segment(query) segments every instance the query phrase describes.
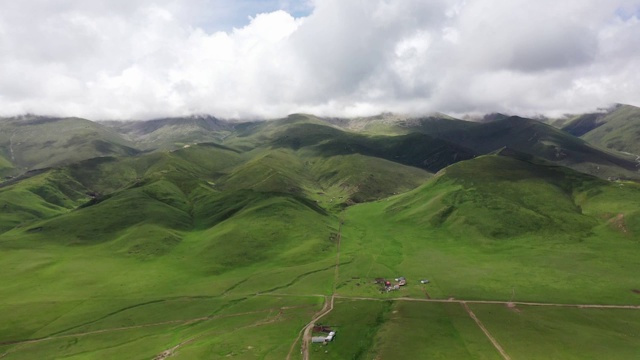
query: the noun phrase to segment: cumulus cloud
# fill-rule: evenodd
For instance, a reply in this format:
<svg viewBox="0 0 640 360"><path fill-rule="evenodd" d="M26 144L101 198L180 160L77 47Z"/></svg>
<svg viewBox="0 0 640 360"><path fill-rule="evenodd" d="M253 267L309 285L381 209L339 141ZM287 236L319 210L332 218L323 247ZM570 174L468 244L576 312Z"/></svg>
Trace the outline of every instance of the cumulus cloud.
<svg viewBox="0 0 640 360"><path fill-rule="evenodd" d="M0 3L0 115L13 115L28 112L105 119L130 119L205 113L231 118L279 117L296 111L335 116L369 115L383 111L410 113L444 112L456 114L500 111L528 115L587 111L616 101L640 106L640 72L636 71L640 58L640 0L568 0L564 1L494 0L357 0L269 1L193 0L187 3L168 0L144 0L136 1L29 0Z"/></svg>

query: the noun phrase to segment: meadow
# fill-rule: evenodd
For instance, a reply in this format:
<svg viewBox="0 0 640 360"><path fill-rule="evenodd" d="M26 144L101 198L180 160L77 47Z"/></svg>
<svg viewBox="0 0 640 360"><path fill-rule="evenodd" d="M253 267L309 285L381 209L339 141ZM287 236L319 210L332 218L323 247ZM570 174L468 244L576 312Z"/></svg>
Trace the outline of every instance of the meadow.
<svg viewBox="0 0 640 360"><path fill-rule="evenodd" d="M503 357L471 315L471 310L511 358L634 358L639 349L637 308L579 308L578 304L640 306L638 245L640 229L640 186L632 182L602 180L529 155L507 150L482 157L425 135L401 134L394 138L344 133L298 115L280 123L252 123L229 137L226 145L204 144L125 157L105 156L37 172L0 186L0 263L4 264L0 287L0 356L7 359L192 359L196 358L301 359L303 329L331 301L335 307L317 321L335 327L338 336L330 344L311 344L311 359L429 358L494 359ZM383 292L375 278L393 279L405 276L408 283L397 291ZM433 152L406 152L419 142L436 146ZM456 153L471 160L455 162ZM557 304L552 307L526 303Z"/></svg>

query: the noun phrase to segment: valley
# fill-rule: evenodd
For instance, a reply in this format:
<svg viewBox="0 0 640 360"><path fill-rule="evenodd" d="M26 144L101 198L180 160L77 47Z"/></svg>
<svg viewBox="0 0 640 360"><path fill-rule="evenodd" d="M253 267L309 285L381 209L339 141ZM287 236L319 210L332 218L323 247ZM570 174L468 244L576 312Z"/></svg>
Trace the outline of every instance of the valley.
<svg viewBox="0 0 640 360"><path fill-rule="evenodd" d="M258 359L369 359L404 358L469 359L628 359L640 356L640 208L640 187L635 156L584 139L531 119L508 117L485 123L472 123L439 115L421 118L329 119L299 114L282 119L234 124L207 116L136 123L96 123L81 119L1 119L0 155L8 164L0 167L4 179L0 186L0 260L4 275L0 281L0 359L186 359L209 358ZM331 327L337 334L328 344L311 343L315 324ZM393 279L405 276L407 283L392 291L383 291L375 279Z"/></svg>

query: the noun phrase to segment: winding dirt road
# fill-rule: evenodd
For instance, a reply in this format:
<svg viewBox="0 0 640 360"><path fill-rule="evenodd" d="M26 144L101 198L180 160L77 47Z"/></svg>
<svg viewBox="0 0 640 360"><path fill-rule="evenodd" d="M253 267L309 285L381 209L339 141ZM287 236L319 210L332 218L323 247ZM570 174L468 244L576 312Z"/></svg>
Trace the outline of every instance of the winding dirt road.
<svg viewBox="0 0 640 360"><path fill-rule="evenodd" d="M325 302L322 309L305 327L301 332L302 334L302 345L301 352L303 356L303 360L309 360L309 349L312 338L312 331L314 326L321 318L325 316L333 310L336 296L336 287L339 277L340 255L340 249L342 225L344 220L340 216L337 240L336 261L334 271L334 277L332 293L330 298L325 297ZM287 360L290 360L292 355L292 351L300 338L300 334L293 344L287 356Z"/></svg>

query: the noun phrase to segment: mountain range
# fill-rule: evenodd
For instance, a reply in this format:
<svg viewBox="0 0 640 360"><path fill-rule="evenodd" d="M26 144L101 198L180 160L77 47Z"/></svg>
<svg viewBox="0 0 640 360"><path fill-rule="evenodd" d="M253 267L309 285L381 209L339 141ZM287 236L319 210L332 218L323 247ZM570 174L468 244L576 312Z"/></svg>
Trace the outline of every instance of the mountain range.
<svg viewBox="0 0 640 360"><path fill-rule="evenodd" d="M419 314L418 306L432 306L438 325L455 333L434 347L414 342L406 348L464 358L494 358L494 349L473 323L460 319L461 305L432 303L409 305L403 299L487 301L470 307L494 327L503 328L516 316L541 332L516 331L514 336L500 338L510 352L524 351L526 341L554 341L556 334L541 324L554 316L584 333L556 348L559 353L583 359L582 344L604 328L620 342L620 355L640 349L637 339L620 338L631 331L623 316L609 308L607 326L572 312L540 313L534 304L640 306L637 252L640 230L640 147L640 108L621 104L601 112L569 116L561 120L543 121L494 113L475 123L437 113L421 117L386 114L364 118L327 118L302 113L266 121L228 121L207 115L124 122L28 115L0 119L0 258L5 276L0 289L0 358L147 358L184 357L291 358L295 347L309 348L301 329L324 312L345 334L345 342L327 345L327 356L315 347L313 358L369 358L389 353L395 344L385 339L427 330L410 321ZM396 293L380 293L372 279L405 275L412 283ZM604 353L611 350L605 344L593 351ZM429 288L416 280L429 276ZM512 311L519 301L524 315ZM490 316L489 305L500 315Z"/></svg>

